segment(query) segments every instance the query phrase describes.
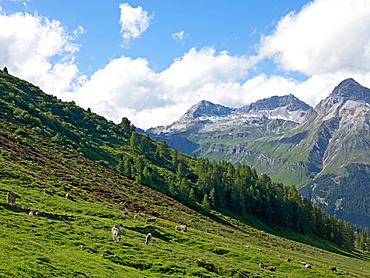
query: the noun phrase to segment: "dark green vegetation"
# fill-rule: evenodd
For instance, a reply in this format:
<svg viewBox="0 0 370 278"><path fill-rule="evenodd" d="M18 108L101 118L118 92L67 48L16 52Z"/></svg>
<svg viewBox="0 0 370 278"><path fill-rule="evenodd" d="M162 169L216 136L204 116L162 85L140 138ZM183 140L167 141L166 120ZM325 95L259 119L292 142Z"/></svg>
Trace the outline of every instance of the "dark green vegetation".
<svg viewBox="0 0 370 278"><path fill-rule="evenodd" d="M0 277L106 277L110 276L129 277L333 277L338 276L369 277L370 262L365 234L357 243L362 250L353 249L354 235L351 225L324 213L306 200L302 200L294 187L284 187L271 181L267 175L258 176L255 170L243 165L233 166L229 163L212 163L204 159L195 159L168 148L167 144L135 133L134 128L126 118L118 126L71 103L65 103L43 93L30 84L0 71L0 196L4 196L0 204ZM111 240L111 227L116 223L123 224L121 242ZM14 205L5 204L5 196L7 191L14 191L19 197ZM150 247L144 244L146 231L153 231L154 243ZM277 267L277 272L270 272L259 267L260 262ZM173 230L178 224L188 224L188 231L184 233ZM148 217L157 217L158 225L151 226L144 223ZM27 214L30 209L44 212L39 216ZM298 261L310 263L313 269L305 269ZM44 188L55 192L52 196L43 193ZM332 266L338 267L338 273L333 273L328 269ZM71 194L75 200L65 199L65 193ZM133 221L133 214L139 215L139 221ZM129 208L124 206L123 202L130 203ZM284 258L291 258L292 262L286 262Z"/></svg>

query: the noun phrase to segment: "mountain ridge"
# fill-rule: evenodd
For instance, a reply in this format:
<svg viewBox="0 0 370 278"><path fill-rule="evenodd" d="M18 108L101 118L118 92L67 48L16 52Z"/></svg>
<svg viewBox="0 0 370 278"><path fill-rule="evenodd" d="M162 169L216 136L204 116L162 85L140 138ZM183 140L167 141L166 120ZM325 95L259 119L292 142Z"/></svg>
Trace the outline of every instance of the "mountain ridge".
<svg viewBox="0 0 370 278"><path fill-rule="evenodd" d="M363 176L361 172L367 172L367 168L370 163L370 89L358 84L353 78L348 78L339 83L328 97L319 102L315 107L311 107L291 95L267 98L234 110L226 117L212 118L205 121L194 121L182 122L182 129L176 129L175 123L164 128L154 128L147 130L147 134L159 140L166 140L171 147L176 147L187 154L219 160L225 160L234 163L246 163L260 172L267 173L275 179L287 184L293 184L298 187L301 194L321 204L321 208L331 213L340 215L349 221L363 225L369 225L370 221L369 193L370 189L361 191L363 198L359 196L353 199L361 200L363 207L362 212L358 211L358 218L367 219L356 222L357 216L352 212L347 215L347 211L353 211L356 202L347 197L343 200L342 195L348 196L351 187L357 188L355 184L344 185L344 179L348 183L348 177L359 175L370 183L369 179ZM356 164L361 165L361 171L357 170ZM294 103L289 105L288 98ZM341 206L335 205L341 201ZM359 195L358 191L352 194Z"/></svg>

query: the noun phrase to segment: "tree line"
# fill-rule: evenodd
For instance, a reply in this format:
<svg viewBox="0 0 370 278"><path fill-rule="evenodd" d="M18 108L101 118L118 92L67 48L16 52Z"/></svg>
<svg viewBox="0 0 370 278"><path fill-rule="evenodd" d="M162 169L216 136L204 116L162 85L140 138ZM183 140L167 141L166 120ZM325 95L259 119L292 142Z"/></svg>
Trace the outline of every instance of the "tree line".
<svg viewBox="0 0 370 278"><path fill-rule="evenodd" d="M170 150L165 141L157 142L146 135L137 134L134 130L129 139L130 147L139 154L135 156L127 155L123 156L117 166L119 172L133 179L137 182L145 184L163 192L191 206L197 206L205 211L225 209L242 216L248 213L254 215L268 223L288 228L295 232L305 234L314 234L319 237L333 242L347 249L353 249L355 242L355 231L351 224L328 214L312 203L310 199L304 198L299 194L295 186L285 186L281 183L273 182L269 176L265 174L259 176L254 168L239 163L235 166L229 162L223 161L217 162L202 158L191 158L175 150ZM170 171L165 172L147 161L153 161Z"/></svg>

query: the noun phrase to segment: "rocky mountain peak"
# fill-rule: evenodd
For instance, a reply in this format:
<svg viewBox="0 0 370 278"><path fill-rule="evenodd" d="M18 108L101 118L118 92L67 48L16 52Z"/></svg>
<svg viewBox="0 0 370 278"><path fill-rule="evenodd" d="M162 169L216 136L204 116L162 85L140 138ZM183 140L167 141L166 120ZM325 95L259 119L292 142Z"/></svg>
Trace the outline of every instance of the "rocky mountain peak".
<svg viewBox="0 0 370 278"><path fill-rule="evenodd" d="M242 113L255 112L273 110L280 108L285 108L289 111L294 111L301 110L305 111L311 108L309 105L295 97L294 95L290 94L283 96L274 96L260 100L249 105L244 106L238 109L237 108L237 112Z"/></svg>
<svg viewBox="0 0 370 278"><path fill-rule="evenodd" d="M203 100L198 103L194 105L181 117L179 121L186 121L195 119L203 117L225 117L229 115L233 110L234 109L219 104L215 104L211 102Z"/></svg>
<svg viewBox="0 0 370 278"><path fill-rule="evenodd" d="M359 101L364 101L368 103L370 103L370 89L364 87L357 82L353 79L352 78L348 78L348 79L343 80L333 91L329 97L333 98L335 100L343 102L348 100Z"/></svg>
<svg viewBox="0 0 370 278"><path fill-rule="evenodd" d="M353 101L361 103L366 103L370 104L370 89L367 88L361 85L352 78L348 78L339 83L337 87L335 87L331 94L325 99L320 102L314 109L320 114L325 114L331 111L331 108L336 107L349 101Z"/></svg>

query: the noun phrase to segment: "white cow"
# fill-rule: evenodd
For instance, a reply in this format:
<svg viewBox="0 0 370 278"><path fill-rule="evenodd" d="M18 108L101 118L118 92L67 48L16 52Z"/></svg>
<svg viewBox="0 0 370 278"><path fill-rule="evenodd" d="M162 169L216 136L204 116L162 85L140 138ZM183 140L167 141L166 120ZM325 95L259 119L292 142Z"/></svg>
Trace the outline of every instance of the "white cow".
<svg viewBox="0 0 370 278"><path fill-rule="evenodd" d="M176 226L175 229L175 230L183 232L186 232L187 230L187 225L178 225L180 226Z"/></svg>
<svg viewBox="0 0 370 278"><path fill-rule="evenodd" d="M75 199L68 193L66 193L65 197L68 199L73 201Z"/></svg>
<svg viewBox="0 0 370 278"><path fill-rule="evenodd" d="M151 245L152 243L153 237L151 233L149 233L146 235L146 239L145 244L147 245Z"/></svg>
<svg viewBox="0 0 370 278"><path fill-rule="evenodd" d="M119 224L114 224L114 226L112 228L112 238L113 240L117 239L115 240L120 241L121 236L120 235L120 231L119 227L123 226Z"/></svg>

